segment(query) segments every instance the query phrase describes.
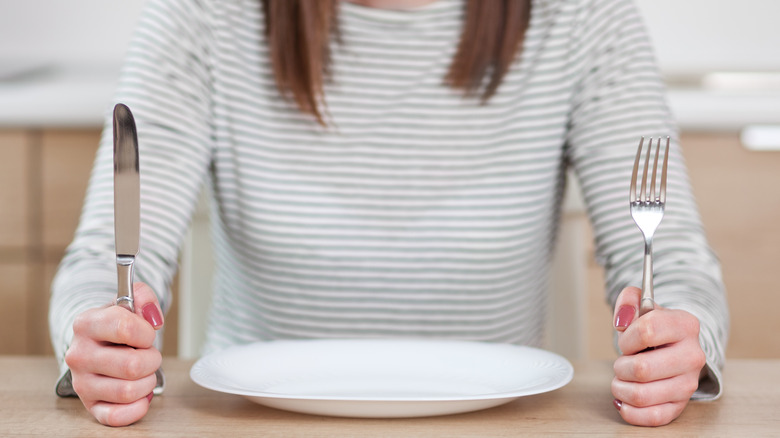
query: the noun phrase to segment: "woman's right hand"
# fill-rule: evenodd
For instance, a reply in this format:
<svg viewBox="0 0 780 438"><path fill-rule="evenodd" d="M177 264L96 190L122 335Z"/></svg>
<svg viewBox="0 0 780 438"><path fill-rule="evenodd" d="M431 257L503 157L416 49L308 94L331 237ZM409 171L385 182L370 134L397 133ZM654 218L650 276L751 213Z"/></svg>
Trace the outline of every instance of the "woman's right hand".
<svg viewBox="0 0 780 438"><path fill-rule="evenodd" d="M161 366L161 353L154 347L155 331L163 326L162 313L155 294L148 286L142 283L134 283L135 314L115 305L92 309L80 314L73 323L74 338L65 356L65 360L71 371L73 388L88 411L102 424L113 426L129 425L141 419L148 411L156 381L155 371Z"/></svg>

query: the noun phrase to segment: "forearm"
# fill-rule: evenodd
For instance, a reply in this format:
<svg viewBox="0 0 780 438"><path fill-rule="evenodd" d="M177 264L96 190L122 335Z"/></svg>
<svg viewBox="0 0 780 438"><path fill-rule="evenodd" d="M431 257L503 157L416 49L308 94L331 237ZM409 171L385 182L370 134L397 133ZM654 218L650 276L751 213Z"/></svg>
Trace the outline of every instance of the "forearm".
<svg viewBox="0 0 780 438"><path fill-rule="evenodd" d="M66 257L52 283L51 298L49 305L49 322L51 342L62 373L67 369L64 359L64 355L72 341L73 335L72 325L77 315L89 309L109 303L115 295L116 285L115 273L111 272L106 263L91 263L90 267L86 261L79 261Z"/></svg>
<svg viewBox="0 0 780 438"><path fill-rule="evenodd" d="M666 212L654 240L654 271L655 301L666 308L684 310L694 315L701 323L700 341L710 367L717 369L722 366L728 330L728 312L719 263L708 244L689 182L676 124L666 102L665 87L654 58L650 41L635 5L629 1L598 0L593 2L594 9L583 10L581 32L594 38L576 40L572 69L578 80L571 116L571 128L568 138L570 160L579 178L594 231L597 261L605 268L607 301L613 306L619 294L626 286L642 285L643 245L642 234L629 215L629 183L640 136L671 137L668 171ZM599 32L586 33L592 29L603 29Z"/></svg>

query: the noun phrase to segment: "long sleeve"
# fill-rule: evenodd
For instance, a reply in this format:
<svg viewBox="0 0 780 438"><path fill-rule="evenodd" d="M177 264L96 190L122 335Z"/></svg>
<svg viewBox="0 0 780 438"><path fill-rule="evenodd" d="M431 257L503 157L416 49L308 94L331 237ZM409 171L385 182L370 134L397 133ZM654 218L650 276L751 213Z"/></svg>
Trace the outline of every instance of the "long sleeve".
<svg viewBox="0 0 780 438"><path fill-rule="evenodd" d="M570 117L569 158L580 180L590 219L594 228L598 260L606 269L608 302L613 306L620 291L628 285L641 286L643 237L629 215L628 188L634 159L640 136L672 136L669 164L666 213L654 239L655 300L659 305L688 311L700 320L700 342L706 354L709 376L693 398L717 398L721 392L720 370L723 366L729 319L719 262L708 246L689 182L675 123L665 101L665 88L659 74L649 38L633 2L624 0L593 0L591 8L581 8L581 23L572 39L580 45L572 52L571 66L573 74L579 75Z"/></svg>
<svg viewBox="0 0 780 438"><path fill-rule="evenodd" d="M210 115L208 57L208 44L203 42L209 30L197 17L201 7L194 2L172 2L150 1L143 12L128 50L114 101L127 104L134 114L138 129L141 183L141 222L140 251L136 259L135 280L149 284L157 294L164 312L171 306L170 283L176 270L179 248L188 227L197 196L208 171L210 159ZM108 303L115 297L117 283L114 244L113 213L113 162L111 118L108 114L89 184L79 226L53 281L49 315L52 342L63 372L67 369L62 359L72 339L72 324L76 315L88 309Z"/></svg>

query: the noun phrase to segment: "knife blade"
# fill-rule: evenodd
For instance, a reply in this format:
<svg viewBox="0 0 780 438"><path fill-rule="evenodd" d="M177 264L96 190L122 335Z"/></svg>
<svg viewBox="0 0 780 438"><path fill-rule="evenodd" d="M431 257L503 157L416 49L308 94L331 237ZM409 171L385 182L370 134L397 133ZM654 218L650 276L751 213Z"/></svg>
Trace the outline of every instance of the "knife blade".
<svg viewBox="0 0 780 438"><path fill-rule="evenodd" d="M137 133L134 118L129 108L125 105L120 103L115 106L113 114L114 176L114 215L115 241L118 285L116 303L134 313L133 282L134 266L135 258L139 250L140 218L140 181Z"/></svg>

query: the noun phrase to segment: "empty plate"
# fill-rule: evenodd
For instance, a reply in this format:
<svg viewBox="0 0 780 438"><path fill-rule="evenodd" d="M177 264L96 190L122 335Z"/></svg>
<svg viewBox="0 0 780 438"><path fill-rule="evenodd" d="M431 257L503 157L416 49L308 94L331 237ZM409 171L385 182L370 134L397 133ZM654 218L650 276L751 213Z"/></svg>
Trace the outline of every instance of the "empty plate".
<svg viewBox="0 0 780 438"><path fill-rule="evenodd" d="M208 389L243 396L259 404L291 411L320 415L375 418L414 417L451 414L480 410L509 402L520 397L551 391L566 385L573 378L573 368L567 360L556 354L535 348L506 344L460 341L414 340L288 340L264 342L232 347L201 358L192 367L190 375L194 382Z"/></svg>

